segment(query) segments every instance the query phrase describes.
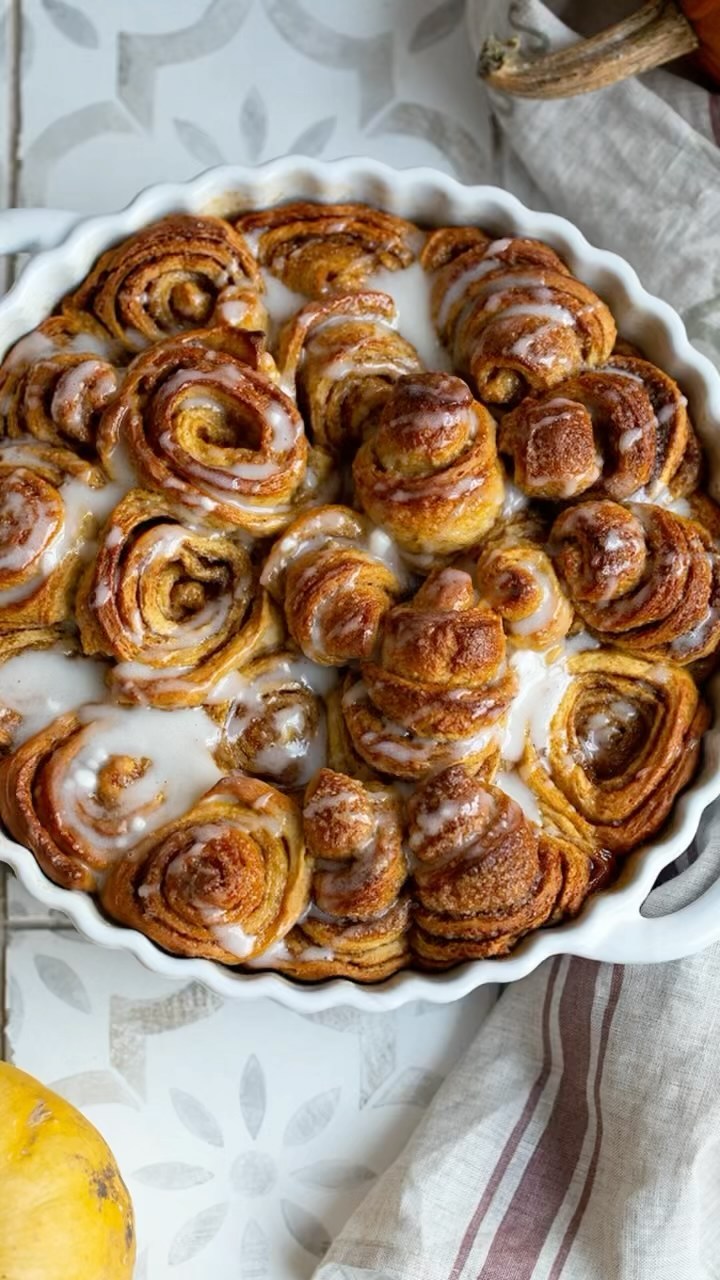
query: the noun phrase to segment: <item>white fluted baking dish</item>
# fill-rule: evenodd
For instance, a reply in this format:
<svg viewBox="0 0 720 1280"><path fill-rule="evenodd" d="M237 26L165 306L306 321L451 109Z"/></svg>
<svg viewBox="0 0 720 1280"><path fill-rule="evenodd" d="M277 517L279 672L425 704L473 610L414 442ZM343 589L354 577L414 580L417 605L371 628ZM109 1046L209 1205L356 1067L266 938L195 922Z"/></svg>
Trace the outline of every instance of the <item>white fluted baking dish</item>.
<svg viewBox="0 0 720 1280"><path fill-rule="evenodd" d="M713 496L720 496L720 377L710 362L690 345L681 319L669 305L646 292L632 268L616 254L594 248L573 225L558 216L528 210L514 196L491 186L465 186L431 169L397 170L360 158L327 163L288 157L254 169L227 167L213 169L184 184L163 184L144 191L122 212L80 220L74 215L52 210L12 210L0 215L0 250L40 250L0 305L0 351L4 352L20 336L41 321L65 292L78 283L104 248L170 211L225 213L271 205L293 198L365 201L423 224L474 223L495 233L534 236L553 245L575 273L608 301L623 336L636 344L681 384L709 459ZM443 974L405 971L372 988L340 979L302 986L277 973L239 973L210 961L172 957L140 933L109 922L88 895L59 888L43 875L32 854L0 833L0 859L11 866L27 889L44 905L64 912L90 940L132 953L150 969L176 979L201 981L220 995L248 999L271 997L297 1010L312 1011L343 1003L365 1010L389 1009L413 999L447 1003L488 982L510 982L527 975L549 956L565 953L619 963L668 961L697 951L720 938L720 879L696 902L668 917L645 920L639 910L656 877L694 838L704 808L720 795L720 676L708 686L716 721L705 736L702 771L680 799L662 836L628 858L621 881L589 902L577 920L532 934L507 957L470 962Z"/></svg>

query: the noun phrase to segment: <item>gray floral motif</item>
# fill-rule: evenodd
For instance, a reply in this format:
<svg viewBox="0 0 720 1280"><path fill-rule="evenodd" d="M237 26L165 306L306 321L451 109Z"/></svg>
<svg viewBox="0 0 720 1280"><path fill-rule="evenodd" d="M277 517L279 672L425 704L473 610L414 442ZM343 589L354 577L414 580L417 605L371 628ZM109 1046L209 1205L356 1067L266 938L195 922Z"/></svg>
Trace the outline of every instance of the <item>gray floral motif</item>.
<svg viewBox="0 0 720 1280"><path fill-rule="evenodd" d="M99 44L99 36L96 28L90 19L79 9L67 3L63 0L42 0L43 7L56 28L72 42L84 48L97 48Z"/></svg>
<svg viewBox="0 0 720 1280"><path fill-rule="evenodd" d="M374 1015L362 1014L346 1005L336 1008L309 1015L301 1015L321 1025L343 1032L357 1034L360 1041L360 1075L358 1105L360 1109L366 1106L374 1094L394 1072L396 1064L396 1046L397 1036L395 1014Z"/></svg>
<svg viewBox="0 0 720 1280"><path fill-rule="evenodd" d="M181 1190L204 1184L213 1179L214 1174L210 1171L201 1167L185 1164L181 1162L162 1162L141 1167L133 1173L133 1177L140 1182L155 1189L168 1190Z"/></svg>
<svg viewBox="0 0 720 1280"><path fill-rule="evenodd" d="M465 0L445 0L422 18L413 31L408 48L411 53L418 53L447 37L458 25L462 19L465 8Z"/></svg>
<svg viewBox="0 0 720 1280"><path fill-rule="evenodd" d="M145 1000L130 1000L120 996L110 997L110 1063L142 1098L145 1093L146 1037L180 1028L211 1016L222 1006L222 999L198 983L192 983L160 998Z"/></svg>
<svg viewBox="0 0 720 1280"><path fill-rule="evenodd" d="M369 130L370 137L394 133L403 134L426 139L450 162L457 176L464 181L479 182L488 160L468 129L442 111L416 102L396 101Z"/></svg>
<svg viewBox="0 0 720 1280"><path fill-rule="evenodd" d="M209 166L223 163L224 157L214 141L204 129L190 121L176 118L173 123L176 132L187 151L202 164Z"/></svg>
<svg viewBox="0 0 720 1280"><path fill-rule="evenodd" d="M376 1107L391 1105L413 1105L423 1107L427 1107L442 1082L443 1078L439 1073L419 1067L408 1067L398 1075L374 1101L372 1105Z"/></svg>
<svg viewBox="0 0 720 1280"><path fill-rule="evenodd" d="M319 1160L314 1164L295 1171L292 1176L301 1183L313 1187L348 1190L354 1189L373 1180L377 1175L366 1166L338 1159Z"/></svg>
<svg viewBox="0 0 720 1280"><path fill-rule="evenodd" d="M331 1121L340 1099L341 1093L340 1088L335 1088L319 1094L302 1104L290 1119L286 1127L282 1144L289 1146L305 1144L318 1135Z"/></svg>
<svg viewBox="0 0 720 1280"><path fill-rule="evenodd" d="M113 100L89 104L53 120L35 139L25 152L22 171L22 189L23 203L44 205L48 177L53 165L75 147L105 133L132 133L135 129L124 113Z"/></svg>
<svg viewBox="0 0 720 1280"><path fill-rule="evenodd" d="M360 120L363 125L374 117L394 96L393 47L393 33L389 31L365 38L347 35L326 25L310 14L298 0L265 0L266 13L281 36L295 49L307 58L331 68L354 70L358 77L360 97Z"/></svg>
<svg viewBox="0 0 720 1280"><path fill-rule="evenodd" d="M158 70L165 66L196 60L220 49L233 37L243 24L251 8L252 0L213 0L193 24L182 29L159 33L138 33L122 32L118 33L117 94L141 125L149 129L153 123L155 88L155 80Z"/></svg>
<svg viewBox="0 0 720 1280"><path fill-rule="evenodd" d="M262 154L265 144L267 134L268 122L267 111L264 99L256 86L252 86L248 91L243 101L240 113L239 122L240 133L245 145L246 152L249 160L257 161Z"/></svg>
<svg viewBox="0 0 720 1280"><path fill-rule="evenodd" d="M90 1013L91 1009L90 997L82 981L67 962L58 957L38 954L34 957L36 970L43 985L55 996L65 1004L83 1013Z"/></svg>
<svg viewBox="0 0 720 1280"><path fill-rule="evenodd" d="M229 1207L227 1203L219 1203L203 1210L193 1217L178 1231L171 1244L168 1255L168 1265L175 1266L185 1262L194 1257L214 1239L224 1222Z"/></svg>
<svg viewBox="0 0 720 1280"><path fill-rule="evenodd" d="M334 132L337 122L335 117L328 117L315 123L302 131L288 149L288 154L296 154L308 156L316 156L321 154Z"/></svg>
<svg viewBox="0 0 720 1280"><path fill-rule="evenodd" d="M128 1090L111 1070L97 1069L74 1074L54 1081L50 1086L53 1090L75 1106L81 1108L93 1105L113 1103L130 1107L139 1111L139 1103L135 1095Z"/></svg>
<svg viewBox="0 0 720 1280"><path fill-rule="evenodd" d="M262 1229L254 1219L250 1219L245 1226L242 1237L241 1248L240 1280L266 1280L269 1274L269 1246L265 1235Z"/></svg>
<svg viewBox="0 0 720 1280"><path fill-rule="evenodd" d="M188 1131L205 1143L221 1148L224 1144L222 1132L217 1121L202 1101L192 1095L181 1090L172 1088L169 1093L173 1107L180 1121Z"/></svg>
<svg viewBox="0 0 720 1280"><path fill-rule="evenodd" d="M275 1186L277 1179L277 1172L275 1162L267 1153L255 1151L249 1151L240 1154L233 1164L230 1174L232 1185L239 1194L250 1197L255 1197L267 1194Z"/></svg>
<svg viewBox="0 0 720 1280"><path fill-rule="evenodd" d="M256 1139L263 1123L266 1106L266 1091L264 1074L257 1057L253 1054L248 1058L243 1071L240 1086L240 1109L248 1131L252 1138Z"/></svg>
<svg viewBox="0 0 720 1280"><path fill-rule="evenodd" d="M291 1236L309 1253L315 1257L322 1258L329 1247L331 1239L328 1231L318 1219L300 1206L289 1200L281 1200L281 1210L285 1224Z"/></svg>

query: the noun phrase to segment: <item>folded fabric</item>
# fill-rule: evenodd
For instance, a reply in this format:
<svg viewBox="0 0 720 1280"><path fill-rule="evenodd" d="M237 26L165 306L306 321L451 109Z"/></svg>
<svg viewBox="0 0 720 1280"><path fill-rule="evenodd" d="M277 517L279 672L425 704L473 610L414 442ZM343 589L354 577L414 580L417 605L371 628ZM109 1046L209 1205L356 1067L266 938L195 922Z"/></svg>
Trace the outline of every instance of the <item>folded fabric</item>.
<svg viewBox="0 0 720 1280"><path fill-rule="evenodd" d="M348 1222L315 1275L315 1280L706 1280L720 1276L720 945L690 959L661 966L623 968L561 957L504 991L470 1050L448 1078L408 1146ZM720 354L720 282L716 265L720 216L720 99L663 70L585 97L540 103L478 93L478 112L491 111L497 146L479 180L496 181L536 207L551 207L573 220L592 241L619 252L634 265L646 285L679 308L697 345L716 360ZM644 913L659 916L691 901L720 874L720 802L708 811L691 848L648 898ZM538 49L568 41L572 32L543 5L490 0L481 9L486 34L521 34ZM572 5L562 11L572 24Z"/></svg>

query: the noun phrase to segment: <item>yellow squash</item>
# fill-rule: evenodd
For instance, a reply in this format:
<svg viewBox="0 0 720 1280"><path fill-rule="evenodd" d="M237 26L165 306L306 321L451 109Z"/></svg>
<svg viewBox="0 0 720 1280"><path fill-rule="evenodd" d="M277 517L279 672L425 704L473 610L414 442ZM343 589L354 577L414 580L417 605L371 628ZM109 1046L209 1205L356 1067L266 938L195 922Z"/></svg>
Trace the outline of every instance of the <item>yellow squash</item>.
<svg viewBox="0 0 720 1280"><path fill-rule="evenodd" d="M130 1198L109 1148L94 1127L76 1109L25 1073L0 1061L0 1280L131 1280L135 1254L133 1213Z"/></svg>

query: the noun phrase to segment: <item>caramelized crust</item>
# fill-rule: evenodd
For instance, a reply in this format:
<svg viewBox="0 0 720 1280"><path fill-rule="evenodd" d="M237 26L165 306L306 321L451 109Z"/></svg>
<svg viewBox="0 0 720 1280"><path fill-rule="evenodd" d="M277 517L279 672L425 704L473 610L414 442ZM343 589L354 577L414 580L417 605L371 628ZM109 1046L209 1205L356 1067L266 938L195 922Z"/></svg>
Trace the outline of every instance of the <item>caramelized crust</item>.
<svg viewBox="0 0 720 1280"><path fill-rule="evenodd" d="M561 588L550 558L542 548L530 540L521 537L510 527L506 534L495 539L481 552L477 566L477 583L481 597L502 618L508 640L514 647L546 650L566 636L573 622L574 610Z"/></svg>
<svg viewBox="0 0 720 1280"><path fill-rule="evenodd" d="M410 374L398 380L379 413L378 425L356 455L352 470L357 498L370 517L393 536L398 545L408 552L425 556L451 553L472 545L491 527L501 507L503 496L502 473L496 456L494 420L461 379L442 373Z"/></svg>
<svg viewBox="0 0 720 1280"><path fill-rule="evenodd" d="M313 298L361 287L370 274L382 268L394 271L409 266L415 258L414 244L420 238L418 230L414 225L394 215L360 204L316 204L304 201L285 204L275 208L243 215L234 223L239 231L257 240L257 260L290 289Z"/></svg>
<svg viewBox="0 0 720 1280"><path fill-rule="evenodd" d="M615 324L607 307L585 284L577 280L549 246L530 239L504 238L494 241L478 228L442 228L429 235L421 259L426 270L433 274L432 299L433 315L440 339L449 347L455 368L471 378L481 400L502 404L513 403L527 390L546 391L585 366L601 365L611 353L616 335Z"/></svg>

